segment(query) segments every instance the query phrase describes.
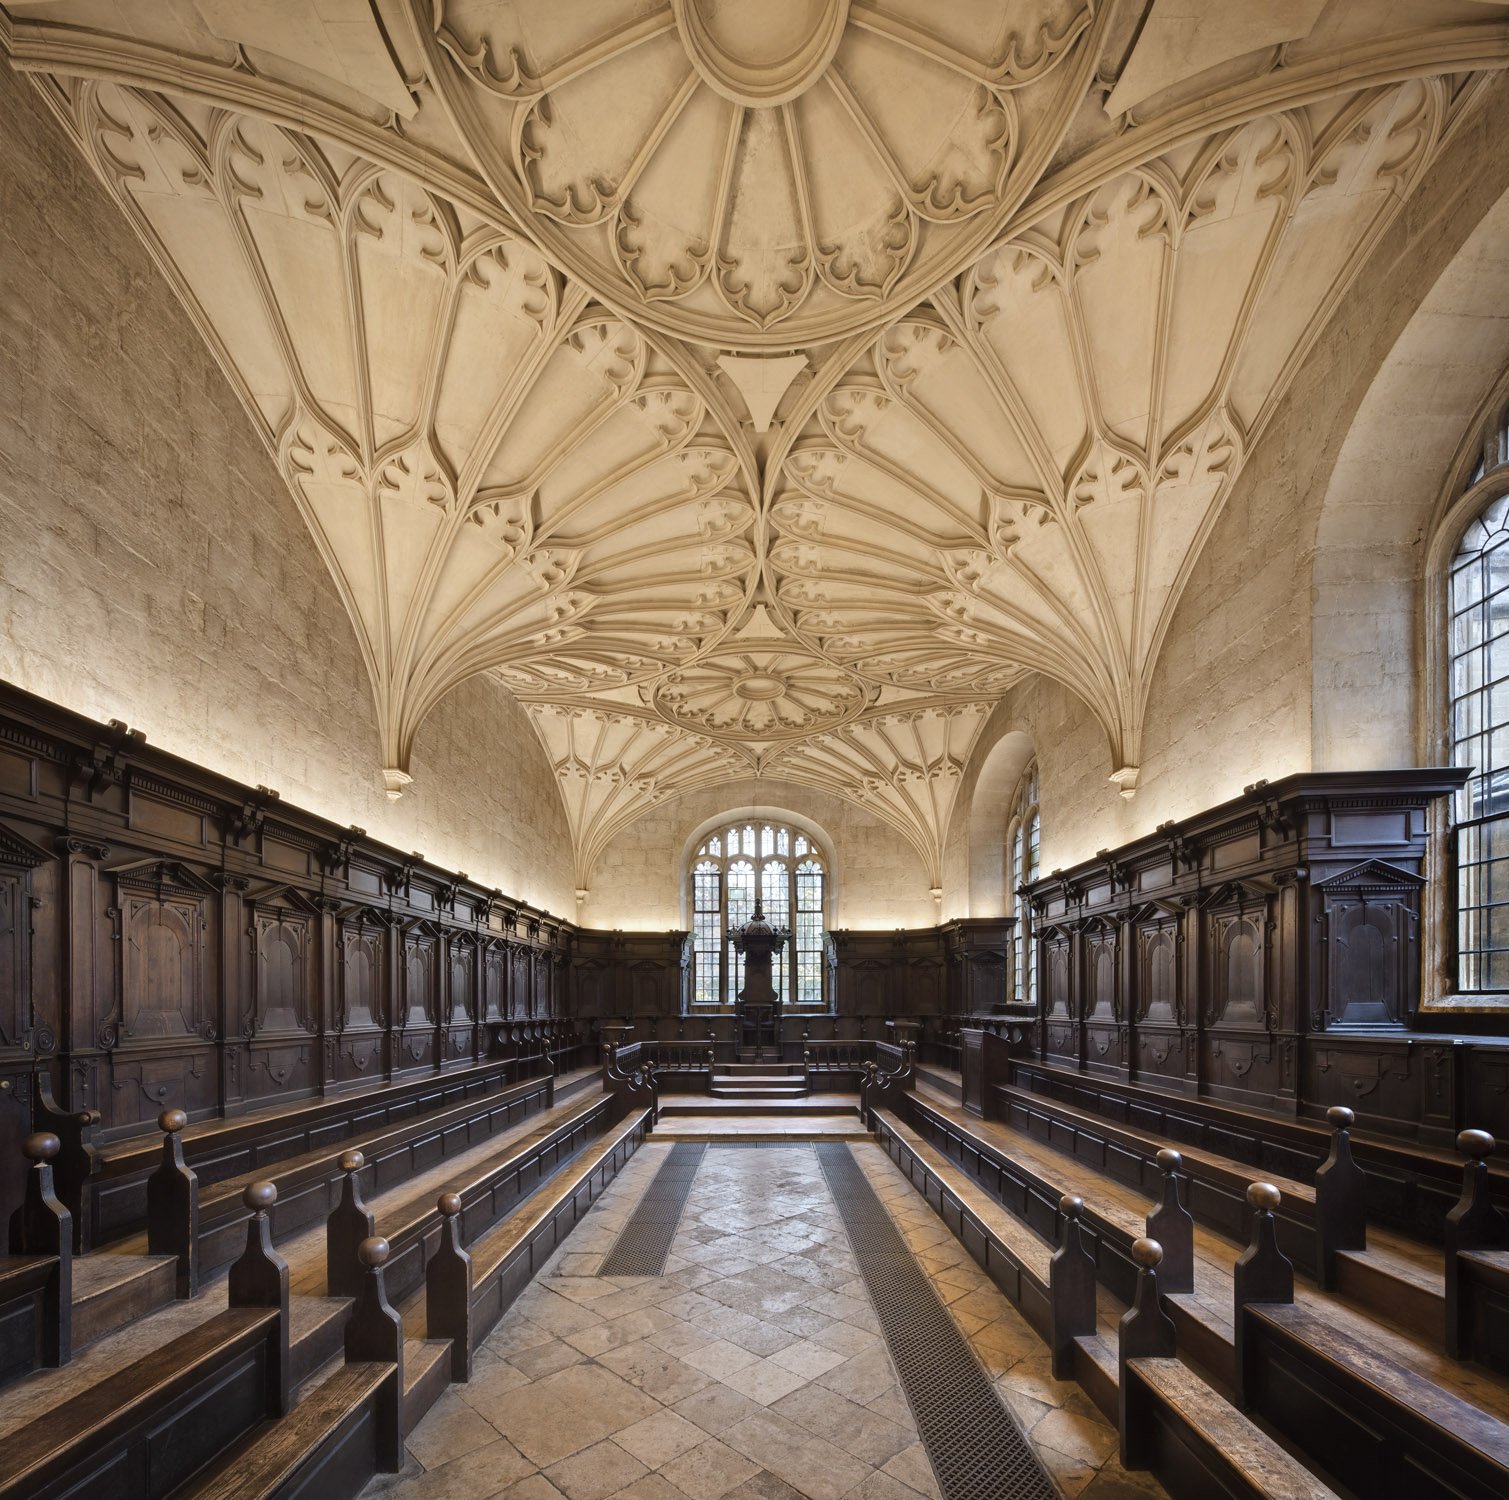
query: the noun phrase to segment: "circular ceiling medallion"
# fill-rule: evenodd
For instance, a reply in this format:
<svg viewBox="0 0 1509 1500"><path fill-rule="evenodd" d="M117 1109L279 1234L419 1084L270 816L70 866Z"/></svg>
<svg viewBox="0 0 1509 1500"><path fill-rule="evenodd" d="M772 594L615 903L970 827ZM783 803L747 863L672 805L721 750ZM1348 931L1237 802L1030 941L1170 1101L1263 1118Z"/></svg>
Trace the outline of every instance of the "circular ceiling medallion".
<svg viewBox="0 0 1509 1500"><path fill-rule="evenodd" d="M735 695L748 701L763 702L770 701L784 696L788 690L788 685L785 679L771 674L754 673L733 683L732 688Z"/></svg>
<svg viewBox="0 0 1509 1500"><path fill-rule="evenodd" d="M500 199L570 274L668 333L726 349L792 348L836 339L872 326L968 264L1045 169L1084 96L1108 8L1100 0L963 0L944 7L928 0L660 0L605 0L587 7L550 0L429 0L420 32L430 52L429 71L473 159Z"/></svg>
<svg viewBox="0 0 1509 1500"><path fill-rule="evenodd" d="M713 0L671 0L681 42L700 77L727 100L753 109L788 103L806 91L826 70L842 39L849 13L849 0L763 0L757 5L735 5Z"/></svg>
<svg viewBox="0 0 1509 1500"><path fill-rule="evenodd" d="M760 742L803 736L835 727L853 717L870 701L872 690L843 670L800 647L738 643L667 675L655 688L654 703L661 715L674 722L713 736Z"/></svg>

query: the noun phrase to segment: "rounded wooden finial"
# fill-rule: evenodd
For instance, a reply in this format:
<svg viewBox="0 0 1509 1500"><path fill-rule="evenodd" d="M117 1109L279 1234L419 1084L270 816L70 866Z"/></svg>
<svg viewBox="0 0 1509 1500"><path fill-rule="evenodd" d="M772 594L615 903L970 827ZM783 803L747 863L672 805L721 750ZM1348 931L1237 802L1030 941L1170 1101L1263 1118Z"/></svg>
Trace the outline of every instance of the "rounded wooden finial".
<svg viewBox="0 0 1509 1500"><path fill-rule="evenodd" d="M382 1236L372 1236L362 1240L358 1248L358 1257L363 1265L370 1268L382 1266L389 1258L390 1250L389 1242Z"/></svg>
<svg viewBox="0 0 1509 1500"><path fill-rule="evenodd" d="M163 1111L158 1118L158 1127L166 1133L173 1134L183 1131L188 1122L186 1112L179 1108L171 1108Z"/></svg>
<svg viewBox="0 0 1509 1500"><path fill-rule="evenodd" d="M1333 1106L1327 1110L1327 1119L1335 1129L1350 1129L1355 1121L1355 1114L1353 1110L1344 1106Z"/></svg>
<svg viewBox="0 0 1509 1500"><path fill-rule="evenodd" d="M1164 1250L1157 1240L1141 1237L1133 1241L1131 1252L1134 1263L1140 1268L1152 1270L1160 1264L1164 1257Z"/></svg>
<svg viewBox="0 0 1509 1500"><path fill-rule="evenodd" d="M251 1183L245 1188L242 1196L244 1205L255 1212L264 1212L271 1208L277 1200L278 1194L277 1187L272 1181L259 1180Z"/></svg>
<svg viewBox="0 0 1509 1500"><path fill-rule="evenodd" d="M1167 1173L1177 1172L1181 1169L1183 1160L1181 1151L1171 1148L1163 1148L1158 1151L1156 1158L1157 1165L1162 1172Z"/></svg>
<svg viewBox="0 0 1509 1500"><path fill-rule="evenodd" d="M365 1156L360 1150L352 1149L343 1152L339 1160L340 1169L345 1172L352 1172L361 1170L365 1165Z"/></svg>
<svg viewBox="0 0 1509 1500"><path fill-rule="evenodd" d="M42 1131L27 1136L23 1144L24 1155L30 1160L36 1162L50 1161L58 1155L61 1148L60 1138L54 1133Z"/></svg>
<svg viewBox="0 0 1509 1500"><path fill-rule="evenodd" d="M1487 1131L1476 1129L1469 1129L1461 1132L1457 1138L1457 1149L1467 1156L1477 1159L1485 1158L1495 1150L1496 1144L1495 1138Z"/></svg>
<svg viewBox="0 0 1509 1500"><path fill-rule="evenodd" d="M437 1208L442 1215L448 1218L458 1215L462 1209L462 1200L460 1194L452 1191L447 1191L440 1194L437 1200Z"/></svg>
<svg viewBox="0 0 1509 1500"><path fill-rule="evenodd" d="M1281 1193L1275 1185L1264 1182L1253 1182L1247 1189L1246 1198L1249 1206L1260 1212L1271 1212L1277 1209L1281 1201Z"/></svg>
<svg viewBox="0 0 1509 1500"><path fill-rule="evenodd" d="M1059 1205L1060 1212L1070 1219L1079 1219L1084 1207L1084 1201L1082 1197L1076 1195L1068 1194L1061 1197Z"/></svg>

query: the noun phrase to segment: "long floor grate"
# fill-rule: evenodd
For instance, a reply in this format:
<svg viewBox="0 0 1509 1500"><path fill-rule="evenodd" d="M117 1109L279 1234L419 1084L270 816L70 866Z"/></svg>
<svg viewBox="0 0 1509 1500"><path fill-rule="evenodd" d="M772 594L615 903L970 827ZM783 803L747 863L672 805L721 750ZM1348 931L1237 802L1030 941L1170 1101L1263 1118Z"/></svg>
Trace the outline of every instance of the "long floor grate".
<svg viewBox="0 0 1509 1500"><path fill-rule="evenodd" d="M944 1500L1055 1500L1057 1492L1009 1413L851 1151L843 1143L818 1144L817 1155L928 1454Z"/></svg>
<svg viewBox="0 0 1509 1500"><path fill-rule="evenodd" d="M706 1143L677 1143L655 1175L599 1269L599 1277L661 1276L685 1206L686 1200L706 1148Z"/></svg>

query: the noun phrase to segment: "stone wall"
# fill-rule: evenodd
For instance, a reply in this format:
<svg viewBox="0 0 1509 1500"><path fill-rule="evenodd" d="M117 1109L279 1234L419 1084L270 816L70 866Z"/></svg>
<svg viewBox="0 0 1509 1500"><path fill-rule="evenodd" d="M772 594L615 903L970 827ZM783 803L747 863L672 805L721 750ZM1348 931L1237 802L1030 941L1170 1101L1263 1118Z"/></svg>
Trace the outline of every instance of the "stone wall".
<svg viewBox="0 0 1509 1500"><path fill-rule="evenodd" d="M922 860L901 835L879 819L842 799L785 781L752 779L700 793L678 796L646 813L608 845L590 879L590 894L578 917L588 927L657 930L683 927L683 872L689 838L707 821L718 817L775 816L777 809L809 825L835 852L835 866L830 893L830 926L860 929L932 926L939 916Z"/></svg>
<svg viewBox="0 0 1509 1500"><path fill-rule="evenodd" d="M413 757L414 787L398 804L387 803L378 779L379 747L368 677L345 611L282 480L199 335L145 251L24 80L0 67L0 463L0 678L92 717L126 719L158 746L240 780L269 785L288 800L568 917L574 913L570 839L552 772L524 714L494 681L473 678L440 705L421 729Z"/></svg>

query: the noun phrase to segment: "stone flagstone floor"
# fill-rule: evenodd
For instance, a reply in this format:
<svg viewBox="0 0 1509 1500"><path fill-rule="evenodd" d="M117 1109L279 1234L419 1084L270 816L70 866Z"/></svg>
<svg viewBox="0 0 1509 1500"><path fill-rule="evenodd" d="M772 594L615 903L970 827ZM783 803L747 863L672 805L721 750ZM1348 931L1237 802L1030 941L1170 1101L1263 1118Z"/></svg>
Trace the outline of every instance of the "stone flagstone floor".
<svg viewBox="0 0 1509 1500"><path fill-rule="evenodd" d="M451 1387L411 1436L404 1471L372 1481L363 1496L407 1500L775 1500L917 1500L940 1493L811 1145L708 1148L662 1278L598 1278L596 1269L670 1147L644 1147L481 1347L470 1383ZM1120 1470L1115 1433L1076 1386L1052 1380L1044 1347L878 1147L857 1141L852 1148L1058 1487L1069 1500L1139 1500L1164 1493L1149 1477Z"/></svg>

